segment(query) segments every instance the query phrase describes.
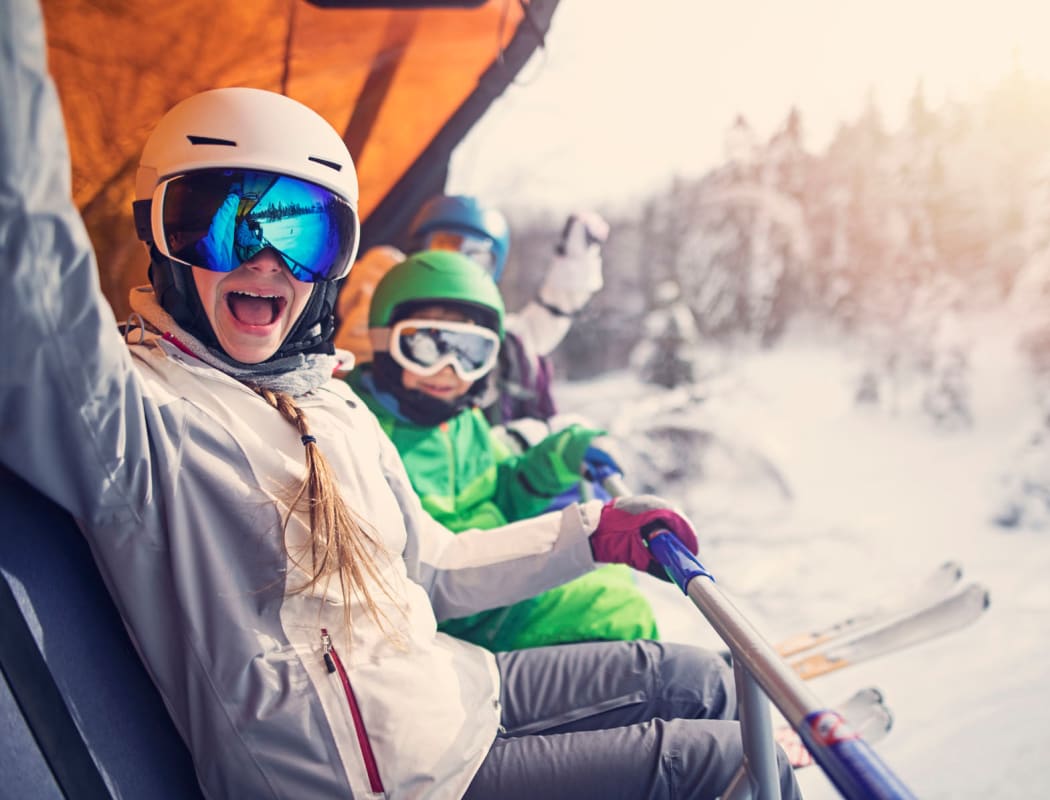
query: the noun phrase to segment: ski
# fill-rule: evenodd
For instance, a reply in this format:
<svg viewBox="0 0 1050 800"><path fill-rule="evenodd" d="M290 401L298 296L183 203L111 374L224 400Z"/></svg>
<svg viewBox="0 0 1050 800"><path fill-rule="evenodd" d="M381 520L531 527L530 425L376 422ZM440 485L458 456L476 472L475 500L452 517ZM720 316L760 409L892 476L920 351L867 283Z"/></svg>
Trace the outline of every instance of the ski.
<svg viewBox="0 0 1050 800"><path fill-rule="evenodd" d="M861 737L870 744L880 741L890 732L893 724L893 714L886 705L881 691L873 686L860 690L843 702L838 704L834 709L854 733ZM796 769L812 765L813 759L798 733L788 725L781 725L775 729L774 739L784 750L792 766Z"/></svg>
<svg viewBox="0 0 1050 800"><path fill-rule="evenodd" d="M882 740L891 730L894 719L891 711L885 702L882 692L873 686L858 691L844 702L836 706L835 710L843 717L853 730L861 736L870 744Z"/></svg>
<svg viewBox="0 0 1050 800"><path fill-rule="evenodd" d="M953 561L947 561L931 572L912 591L896 596L894 600L877 605L870 609L850 616L829 625L811 631L790 636L777 644L776 649L781 656L787 658L819 646L834 639L847 635L862 628L875 626L933 603L955 588L963 574L962 566Z"/></svg>
<svg viewBox="0 0 1050 800"><path fill-rule="evenodd" d="M854 634L835 638L822 645L803 651L796 657L787 659L788 663L802 678L807 680L959 629L974 622L990 605L989 591L979 583L972 583L960 591L912 612L894 616L884 623L867 627Z"/></svg>

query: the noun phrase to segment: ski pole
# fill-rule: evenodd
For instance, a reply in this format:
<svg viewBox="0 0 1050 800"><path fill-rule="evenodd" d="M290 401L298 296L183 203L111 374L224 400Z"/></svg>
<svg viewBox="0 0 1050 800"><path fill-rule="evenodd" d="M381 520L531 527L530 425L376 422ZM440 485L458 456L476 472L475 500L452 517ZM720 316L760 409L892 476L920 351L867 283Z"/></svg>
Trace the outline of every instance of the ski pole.
<svg viewBox="0 0 1050 800"><path fill-rule="evenodd" d="M795 673L719 590L711 574L673 534L665 530L652 533L648 539L650 550L675 582L702 612L731 650L735 669L739 663L749 678L754 680L799 734L814 759L847 800L885 800L915 797L861 737L852 730L838 713L823 706ZM747 715L742 708L742 725Z"/></svg>
<svg viewBox="0 0 1050 800"><path fill-rule="evenodd" d="M838 713L823 706L805 684L716 586L714 577L671 531L660 529L642 533L653 556L691 600L730 648L738 689L745 762L723 797L732 800L751 795L760 800L780 797L767 698L773 702L802 739L814 759L846 800L909 800L915 796ZM621 477L615 476L606 481L606 490L617 497L629 494Z"/></svg>

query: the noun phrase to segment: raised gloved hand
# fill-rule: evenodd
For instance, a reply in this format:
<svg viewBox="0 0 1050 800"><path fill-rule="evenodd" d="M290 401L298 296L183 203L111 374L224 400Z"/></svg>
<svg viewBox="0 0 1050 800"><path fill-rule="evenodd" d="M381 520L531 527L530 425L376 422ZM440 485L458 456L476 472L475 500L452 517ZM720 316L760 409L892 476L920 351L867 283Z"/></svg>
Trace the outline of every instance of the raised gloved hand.
<svg viewBox="0 0 1050 800"><path fill-rule="evenodd" d="M647 535L666 529L673 534L695 555L698 551L698 541L693 527L687 519L672 508L666 500L651 494L617 498L603 507L597 528L589 537L594 561L606 563L624 563L664 580L670 580L661 564L652 556L645 542Z"/></svg>
<svg viewBox="0 0 1050 800"><path fill-rule="evenodd" d="M556 248L556 253L563 256L577 257L591 250L592 247L599 247L607 240L610 228L608 224L596 211L582 211L571 214L567 220L563 230L561 239Z"/></svg>
<svg viewBox="0 0 1050 800"><path fill-rule="evenodd" d="M591 210L574 214L568 218L561 238L538 294L541 303L556 313L568 316L580 310L597 291L603 287L601 248L609 233L609 225L601 216Z"/></svg>

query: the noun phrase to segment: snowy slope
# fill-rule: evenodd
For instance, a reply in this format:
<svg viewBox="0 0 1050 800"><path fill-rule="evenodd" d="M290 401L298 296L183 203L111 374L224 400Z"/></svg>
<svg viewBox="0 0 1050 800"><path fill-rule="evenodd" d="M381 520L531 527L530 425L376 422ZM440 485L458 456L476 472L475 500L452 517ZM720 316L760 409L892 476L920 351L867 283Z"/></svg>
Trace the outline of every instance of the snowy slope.
<svg viewBox="0 0 1050 800"><path fill-rule="evenodd" d="M967 580L979 580L991 589L992 607L976 625L946 637L815 680L811 688L830 705L866 685L880 686L896 716L895 728L876 749L920 798L1030 798L1050 796L1050 776L1040 761L1050 750L1050 532L1004 530L990 521L1000 501L1001 477L1033 423L1034 407L1010 335L995 319L970 322L973 427L949 432L938 430L919 415L854 405L858 357L841 343L793 341L765 353L705 354L706 363L721 362L714 377L690 389L668 391L642 384L626 372L557 388L562 410L579 412L604 425L622 443L628 482L637 489L654 488L683 505L701 532L701 558L731 598L770 640L834 619L908 585L948 558L964 563ZM717 646L717 639L689 601L672 588L641 575L658 611L664 638ZM809 800L838 796L818 769L799 773Z"/></svg>

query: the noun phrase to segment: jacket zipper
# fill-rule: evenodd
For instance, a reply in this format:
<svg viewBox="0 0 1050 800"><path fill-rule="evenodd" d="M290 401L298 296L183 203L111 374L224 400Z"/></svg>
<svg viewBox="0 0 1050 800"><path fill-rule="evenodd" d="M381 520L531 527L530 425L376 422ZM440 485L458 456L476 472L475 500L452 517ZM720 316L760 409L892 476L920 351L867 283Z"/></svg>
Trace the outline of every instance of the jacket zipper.
<svg viewBox="0 0 1050 800"><path fill-rule="evenodd" d="M329 674L338 673L349 707L372 792L381 794L385 792L379 773L374 753L369 740L355 695L344 667L332 643L331 638L326 628L321 628L321 635L324 663Z"/></svg>

